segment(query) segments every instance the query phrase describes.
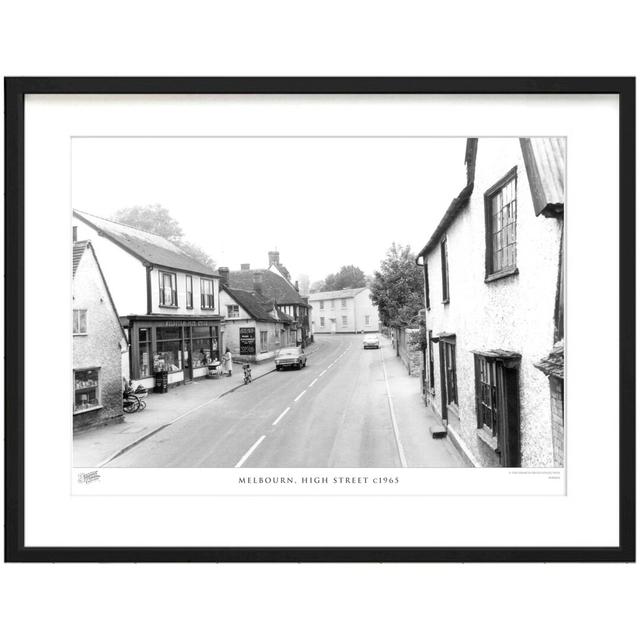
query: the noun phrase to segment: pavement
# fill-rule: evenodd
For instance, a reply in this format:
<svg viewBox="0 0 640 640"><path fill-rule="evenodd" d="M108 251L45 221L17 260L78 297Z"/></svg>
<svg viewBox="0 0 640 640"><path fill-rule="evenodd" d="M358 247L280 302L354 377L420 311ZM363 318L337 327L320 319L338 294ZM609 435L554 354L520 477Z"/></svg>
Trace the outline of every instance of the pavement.
<svg viewBox="0 0 640 640"><path fill-rule="evenodd" d="M74 466L144 467L261 467L265 468L328 467L454 467L467 466L449 439L432 439L429 427L434 418L421 399L418 379L410 377L392 350L390 341L381 338L381 350L363 350L361 335L318 336L306 368L272 373L274 364L253 366L254 382L228 393L235 379L207 380L171 390L167 395L149 395L145 412L128 416L126 424L79 435L74 441Z"/></svg>

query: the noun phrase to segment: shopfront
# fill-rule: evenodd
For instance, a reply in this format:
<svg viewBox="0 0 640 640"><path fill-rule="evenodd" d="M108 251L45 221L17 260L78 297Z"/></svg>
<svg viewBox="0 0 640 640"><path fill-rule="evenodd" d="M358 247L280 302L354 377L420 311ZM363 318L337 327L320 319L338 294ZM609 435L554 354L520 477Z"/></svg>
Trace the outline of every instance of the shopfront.
<svg viewBox="0 0 640 640"><path fill-rule="evenodd" d="M184 383L207 375L207 364L220 359L220 316L200 317L194 320L193 316L184 317L173 316L129 316L123 320L128 333L131 352L130 363L130 376L133 381L148 388L153 388L155 374L162 371L167 372L169 385Z"/></svg>

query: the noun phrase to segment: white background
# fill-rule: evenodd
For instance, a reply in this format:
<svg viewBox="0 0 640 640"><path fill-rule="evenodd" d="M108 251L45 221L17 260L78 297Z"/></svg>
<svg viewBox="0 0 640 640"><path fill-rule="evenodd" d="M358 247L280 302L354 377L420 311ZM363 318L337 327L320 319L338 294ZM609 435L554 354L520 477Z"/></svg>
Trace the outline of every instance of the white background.
<svg viewBox="0 0 640 640"><path fill-rule="evenodd" d="M301 3L242 3L242 9L233 14L229 4L199 3L48 3L22 2L0 17L4 27L0 43L4 75L628 75L638 73L635 21L627 3L585 4L577 11L574 3L538 2L518 8L511 2L454 3L431 6L425 3L327 2L304 9ZM634 566L488 566L484 565L316 566L51 566L2 566L2 622L14 638L212 637L236 638L267 637L490 637L553 638L571 635L582 638L629 635L637 625L638 569Z"/></svg>

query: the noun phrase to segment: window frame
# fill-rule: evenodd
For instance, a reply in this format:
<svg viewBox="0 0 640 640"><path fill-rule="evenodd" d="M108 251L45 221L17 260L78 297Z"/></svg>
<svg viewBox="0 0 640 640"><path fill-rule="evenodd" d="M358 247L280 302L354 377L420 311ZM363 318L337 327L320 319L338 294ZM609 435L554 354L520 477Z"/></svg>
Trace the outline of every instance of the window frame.
<svg viewBox="0 0 640 640"><path fill-rule="evenodd" d="M84 336L88 335L88 309L73 309L73 322L72 331L74 336ZM80 313L84 311L84 327L85 331L76 331L76 313Z"/></svg>
<svg viewBox="0 0 640 640"><path fill-rule="evenodd" d="M227 307L227 317L230 319L236 319L240 317L239 309L239 305L237 304L228 304Z"/></svg>
<svg viewBox="0 0 640 640"><path fill-rule="evenodd" d="M485 282L489 282L518 274L517 259L517 231L518 209L518 173L517 166L514 166L499 180L484 193L485 222ZM514 264L497 270L494 269L494 261L493 238L495 234L493 225L492 202L499 192L512 181L514 182L514 197L515 209L513 226L515 239L513 243L515 256L514 259ZM505 228L504 225L501 230Z"/></svg>
<svg viewBox="0 0 640 640"><path fill-rule="evenodd" d="M73 369L73 416L98 410L103 408L101 396L101 367L82 367ZM77 392L83 390L76 388L76 374L85 371L97 371L97 379L96 390L97 404L88 408L76 410L76 396Z"/></svg>
<svg viewBox="0 0 640 640"><path fill-rule="evenodd" d="M444 361L440 364L444 367L446 402L447 406L457 409L459 400L457 382L457 358L456 339L448 337L442 338ZM453 394L456 398L451 398Z"/></svg>
<svg viewBox="0 0 640 640"><path fill-rule="evenodd" d="M319 303L319 310L324 310L324 300L320 300Z"/></svg>
<svg viewBox="0 0 640 640"><path fill-rule="evenodd" d="M341 316L342 321L342 325L341 325L343 328L348 326L348 316L342 315L344 316Z"/></svg>
<svg viewBox="0 0 640 640"><path fill-rule="evenodd" d="M193 309L193 276L188 274L185 277L185 305L187 309Z"/></svg>
<svg viewBox="0 0 640 640"><path fill-rule="evenodd" d="M215 294L214 279L210 278L200 277L200 283L201 305L201 310L215 310ZM204 289L203 283L207 282L211 284L211 293L206 293ZM205 300L210 297L211 301L211 306L205 305Z"/></svg>
<svg viewBox="0 0 640 640"><path fill-rule="evenodd" d="M177 274L178 273L164 270L159 270L159 307L170 308L178 308L177 281ZM167 304L165 301L165 294L166 288L164 285L164 276L169 276L171 279L171 303Z"/></svg>
<svg viewBox="0 0 640 640"><path fill-rule="evenodd" d="M320 327L323 328L325 327L325 318L326 317L322 316L320 318Z"/></svg>

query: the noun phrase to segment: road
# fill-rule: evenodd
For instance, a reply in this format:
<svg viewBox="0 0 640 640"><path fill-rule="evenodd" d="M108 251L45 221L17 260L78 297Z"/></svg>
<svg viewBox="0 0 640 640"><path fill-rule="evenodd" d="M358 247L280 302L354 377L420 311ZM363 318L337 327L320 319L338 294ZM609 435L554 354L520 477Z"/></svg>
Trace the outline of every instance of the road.
<svg viewBox="0 0 640 640"><path fill-rule="evenodd" d="M272 373L185 416L112 461L110 467L244 467L248 468L325 467L408 467L402 433L389 399L388 368L398 364L389 345L379 350L362 348L362 336L335 335L317 337L319 349L311 355L306 368ZM459 466L459 461L448 442L430 440L423 435L427 446L439 448L439 466ZM404 374L407 380L417 388L417 380ZM427 432L422 423L420 432Z"/></svg>

